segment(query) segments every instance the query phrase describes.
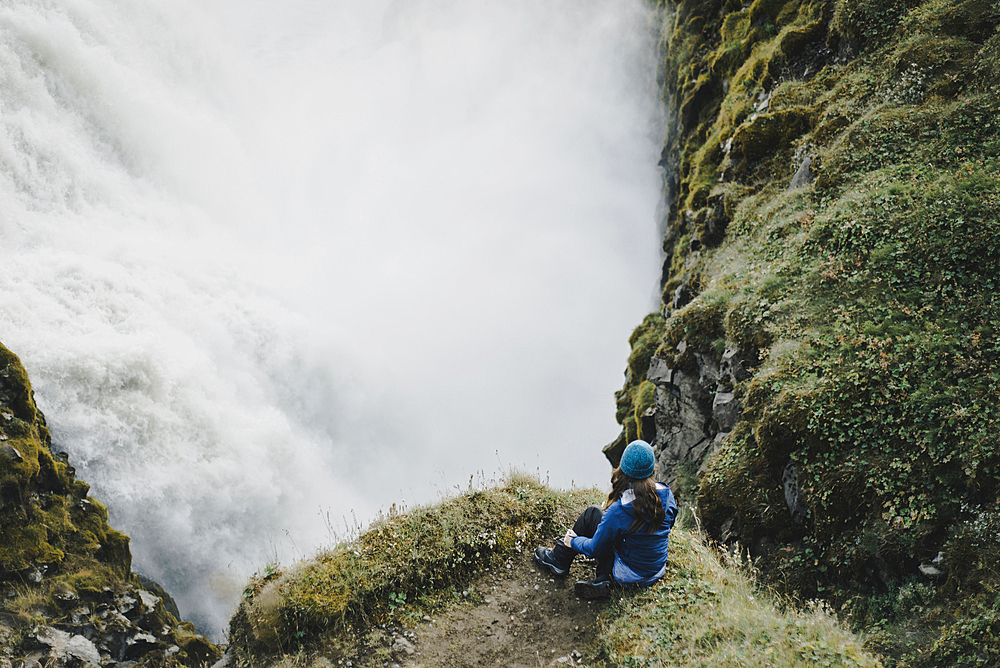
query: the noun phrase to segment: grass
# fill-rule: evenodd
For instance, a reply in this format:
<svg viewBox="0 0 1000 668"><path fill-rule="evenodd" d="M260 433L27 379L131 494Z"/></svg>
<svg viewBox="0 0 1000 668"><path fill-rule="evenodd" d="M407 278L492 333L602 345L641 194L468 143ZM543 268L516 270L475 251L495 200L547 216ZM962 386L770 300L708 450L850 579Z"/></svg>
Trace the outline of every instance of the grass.
<svg viewBox="0 0 1000 668"><path fill-rule="evenodd" d="M829 609L817 602L798 609L760 590L746 562L724 556L707 546L699 532L676 529L671 536L671 554L667 574L661 582L649 589L623 599L604 612L596 665L637 667L641 666L716 667L750 666L776 668L803 666L881 667L878 657L865 650L860 639L837 620Z"/></svg>
<svg viewBox="0 0 1000 668"><path fill-rule="evenodd" d="M466 601L460 592L486 572L505 569L513 559L523 559L541 536L560 531L580 506L601 500L598 490L555 491L524 474L512 474L496 485L472 490L434 505L382 517L356 539L335 546L289 569L271 566L253 578L231 626L230 645L237 665L279 667L337 665L347 660L376 665L385 660L385 629L404 627L447 606ZM672 533L668 575L655 587L625 597L605 608L587 665L614 666L771 666L776 668L810 665L879 667L877 659L821 604L800 610L758 590L744 562L718 556L696 528L684 529L681 521Z"/></svg>
<svg viewBox="0 0 1000 668"><path fill-rule="evenodd" d="M430 506L382 516L355 540L342 542L291 568L269 567L252 579L244 592L244 601L231 622L230 641L244 665L258 665L261 656L274 657L294 653L304 644L322 644L339 647L337 654L357 653L364 638L381 624L412 622L430 610L452 601L463 586L490 569L503 568L543 537L569 523L570 512L601 498L596 490L554 491L530 476L514 472L498 485L477 489Z"/></svg>

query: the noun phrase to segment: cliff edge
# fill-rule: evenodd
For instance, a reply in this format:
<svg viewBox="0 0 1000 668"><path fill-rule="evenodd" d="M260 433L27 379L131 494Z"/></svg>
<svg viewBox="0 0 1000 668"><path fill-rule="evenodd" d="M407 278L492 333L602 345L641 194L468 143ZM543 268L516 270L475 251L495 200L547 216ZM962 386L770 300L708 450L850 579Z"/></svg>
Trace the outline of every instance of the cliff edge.
<svg viewBox="0 0 1000 668"><path fill-rule="evenodd" d="M37 408L28 375L17 356L0 344L0 667L23 666L70 667L144 665L148 666L197 665L217 659L221 653L188 623L180 622L174 601L155 584L132 574L128 537L109 526L106 507L88 495L89 485L77 479L66 453L52 451L51 437L43 415Z"/></svg>

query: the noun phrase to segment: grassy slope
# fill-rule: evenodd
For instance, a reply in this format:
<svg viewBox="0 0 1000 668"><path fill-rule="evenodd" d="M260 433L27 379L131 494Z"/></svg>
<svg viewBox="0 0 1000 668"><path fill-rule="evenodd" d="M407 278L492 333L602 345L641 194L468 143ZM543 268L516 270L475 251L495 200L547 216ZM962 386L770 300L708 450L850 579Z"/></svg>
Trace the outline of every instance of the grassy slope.
<svg viewBox="0 0 1000 668"><path fill-rule="evenodd" d="M594 491L556 493L529 477L515 475L499 486L476 490L438 504L382 517L355 540L343 542L287 570L274 565L252 579L244 593L244 600L230 624L230 644L239 665L258 666L267 661L276 662L285 654L316 654L340 657L364 654L367 632L379 624L412 622L426 611L454 600L453 594L488 569L501 566L570 520L567 511L593 500Z"/></svg>
<svg viewBox="0 0 1000 668"><path fill-rule="evenodd" d="M382 518L357 539L339 545L289 569L270 567L251 581L229 632L235 665L326 666L350 659L357 665L381 665L385 653L365 644L384 626L411 626L425 614L460 599L458 592L490 569L502 569L510 559L528 559L540 537L560 532L574 509L601 498L595 490L557 492L528 477L514 476L499 486L472 491L432 506ZM605 609L602 635L595 639L588 665L625 666L652 665L722 665L803 666L809 665L872 666L880 665L826 610L818 608L805 613L778 610L771 598L756 591L740 567L722 563L695 532L678 528L673 534L670 573L661 584L639 595L628 595Z"/></svg>
<svg viewBox="0 0 1000 668"><path fill-rule="evenodd" d="M670 38L664 49L664 91L678 124L663 153L679 177L666 237L665 302L684 283L698 296L689 305L649 317L633 335L630 382L619 395L618 414L630 437L639 434L646 366L653 351L682 366L694 350L716 355L728 345L758 352L763 361L753 377L734 388L745 407L744 419L700 479L699 508L710 530L732 519L733 534L743 545L764 545L761 571L774 583L804 598L825 597L861 626L876 629L875 645L894 663L916 666L959 665L1000 661L1000 552L997 548L1000 403L1000 304L996 295L1000 272L1000 4L992 0L757 0L745 7L737 1L683 1L662 4ZM782 488L782 473L793 463L808 515L805 525L791 523ZM806 156L813 158L814 183L789 192L791 177ZM940 554L943 577L930 580L916 568Z"/></svg>
<svg viewBox="0 0 1000 668"><path fill-rule="evenodd" d="M623 598L604 613L604 629L599 641L602 659L615 666L697 666L712 667L735 666L880 666L878 659L864 649L859 639L839 624L830 610L822 605L814 605L803 611L778 605L777 600L757 589L746 563L726 559L705 544L700 534L680 529L673 532L670 562L667 575L659 585L636 595Z"/></svg>

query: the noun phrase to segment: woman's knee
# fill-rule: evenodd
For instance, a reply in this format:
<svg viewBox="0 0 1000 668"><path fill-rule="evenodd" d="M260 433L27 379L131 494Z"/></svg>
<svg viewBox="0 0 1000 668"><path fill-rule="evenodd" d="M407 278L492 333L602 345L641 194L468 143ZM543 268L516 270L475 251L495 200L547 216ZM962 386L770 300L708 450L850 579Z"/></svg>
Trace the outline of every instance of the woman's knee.
<svg viewBox="0 0 1000 668"><path fill-rule="evenodd" d="M578 535L589 537L593 537L603 515L602 509L598 506L590 506L580 515L574 527L574 532Z"/></svg>

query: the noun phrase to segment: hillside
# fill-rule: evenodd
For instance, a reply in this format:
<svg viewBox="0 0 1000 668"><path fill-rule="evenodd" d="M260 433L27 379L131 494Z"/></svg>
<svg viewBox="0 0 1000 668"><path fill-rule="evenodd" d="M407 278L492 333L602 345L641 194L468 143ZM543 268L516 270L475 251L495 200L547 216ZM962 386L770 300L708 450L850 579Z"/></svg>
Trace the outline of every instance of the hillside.
<svg viewBox="0 0 1000 668"><path fill-rule="evenodd" d="M506 480L429 506L383 517L355 540L344 542L290 567L268 566L250 582L230 629L230 644L222 665L325 668L331 666L446 666L497 665L527 668L537 666L729 666L738 665L801 666L880 666L879 662L821 605L802 612L781 609L773 598L754 587L743 565L720 559L694 529L674 528L670 562L664 582L642 593L617 593L608 601L581 601L572 590L576 578L592 577L594 563L577 560L568 578L556 579L534 566L532 555L535 544L550 542L587 503L601 500L597 490L555 491L524 475L511 475Z"/></svg>
<svg viewBox="0 0 1000 668"><path fill-rule="evenodd" d="M868 630L889 664L916 666L996 664L1000 659L997 580L1000 359L997 278L1000 273L1000 79L1000 4L986 0L693 1L661 2L664 101L674 120L662 154L665 172L663 308L647 317L633 335L625 386L617 397L622 436L605 450L613 464L627 440L640 436L655 444L659 476L673 482L680 496L696 504L710 534L726 546L749 550L763 579L791 596L827 601L857 628Z"/></svg>

